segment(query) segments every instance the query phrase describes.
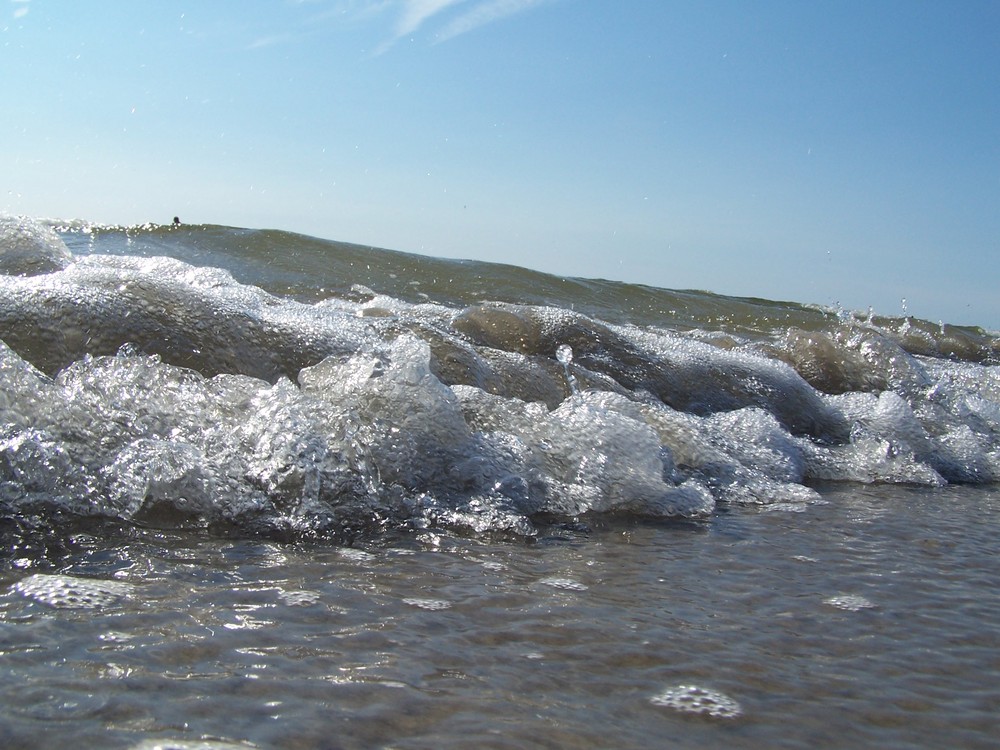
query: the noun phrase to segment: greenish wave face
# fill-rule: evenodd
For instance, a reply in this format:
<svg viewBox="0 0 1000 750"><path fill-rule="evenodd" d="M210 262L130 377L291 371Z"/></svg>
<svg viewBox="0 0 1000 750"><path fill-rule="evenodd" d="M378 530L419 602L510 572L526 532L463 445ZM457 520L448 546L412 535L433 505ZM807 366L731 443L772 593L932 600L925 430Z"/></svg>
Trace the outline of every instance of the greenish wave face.
<svg viewBox="0 0 1000 750"><path fill-rule="evenodd" d="M253 230L210 225L119 227L83 227L63 226L62 239L74 253L164 255L195 264L227 268L237 280L279 294L312 301L332 296L351 296L361 286L411 303L432 302L454 306L493 302L564 307L608 322L732 333L760 339L793 329L830 332L849 325L866 325L895 340L912 353L994 362L1000 357L997 335L978 328L934 323L913 318L885 317L866 312L828 309L786 301L731 297L698 290L671 290L606 280L561 277L508 265L467 260L440 259L273 230Z"/></svg>

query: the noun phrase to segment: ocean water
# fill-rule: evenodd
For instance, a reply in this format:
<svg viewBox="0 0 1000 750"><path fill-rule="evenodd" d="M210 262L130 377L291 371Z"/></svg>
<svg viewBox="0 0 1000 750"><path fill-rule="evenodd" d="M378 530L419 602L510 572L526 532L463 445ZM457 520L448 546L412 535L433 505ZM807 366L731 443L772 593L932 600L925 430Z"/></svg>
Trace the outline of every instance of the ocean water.
<svg viewBox="0 0 1000 750"><path fill-rule="evenodd" d="M111 227L0 217L0 741L3 747L201 748L678 747L995 747L1000 725L1000 572L996 563L1000 466L1000 341L994 331L787 303L548 276L515 267L427 258L284 233L213 226Z"/></svg>

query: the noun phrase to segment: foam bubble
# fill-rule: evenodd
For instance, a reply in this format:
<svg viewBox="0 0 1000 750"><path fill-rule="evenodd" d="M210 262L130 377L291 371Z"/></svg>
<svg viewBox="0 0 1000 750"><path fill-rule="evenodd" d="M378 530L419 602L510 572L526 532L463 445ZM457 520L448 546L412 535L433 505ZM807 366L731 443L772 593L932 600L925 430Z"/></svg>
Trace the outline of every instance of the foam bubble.
<svg viewBox="0 0 1000 750"><path fill-rule="evenodd" d="M837 608L848 611L855 612L865 609L870 609L878 607L868 599L859 595L838 595L824 600L824 603Z"/></svg>
<svg viewBox="0 0 1000 750"><path fill-rule="evenodd" d="M439 599L419 598L409 597L402 600L405 604L427 610L441 610L451 608L452 604L450 601Z"/></svg>
<svg viewBox="0 0 1000 750"><path fill-rule="evenodd" d="M257 745L240 742L236 743L232 742L208 740L198 740L168 739L166 740L145 740L133 746L131 750L247 750L247 748L256 748Z"/></svg>
<svg viewBox="0 0 1000 750"><path fill-rule="evenodd" d="M279 591L278 597L283 603L289 606L310 606L317 603L321 598L319 593L307 590L287 591Z"/></svg>
<svg viewBox="0 0 1000 750"><path fill-rule="evenodd" d="M723 693L707 688L691 685L682 685L669 689L651 698L650 702L655 705L670 708L680 712L707 716L712 718L731 719L736 718L742 715L742 707L738 702Z"/></svg>
<svg viewBox="0 0 1000 750"><path fill-rule="evenodd" d="M588 587L584 584L570 578L556 577L547 577L538 582L542 584L554 588L571 591L585 591Z"/></svg>
<svg viewBox="0 0 1000 750"><path fill-rule="evenodd" d="M111 606L130 596L133 588L130 584L124 582L81 578L55 574L34 574L16 583L14 589L22 595L53 607L62 608L98 608Z"/></svg>
<svg viewBox="0 0 1000 750"><path fill-rule="evenodd" d="M770 505L764 506L763 510L769 512L803 513L809 509L809 504L805 503L778 502Z"/></svg>

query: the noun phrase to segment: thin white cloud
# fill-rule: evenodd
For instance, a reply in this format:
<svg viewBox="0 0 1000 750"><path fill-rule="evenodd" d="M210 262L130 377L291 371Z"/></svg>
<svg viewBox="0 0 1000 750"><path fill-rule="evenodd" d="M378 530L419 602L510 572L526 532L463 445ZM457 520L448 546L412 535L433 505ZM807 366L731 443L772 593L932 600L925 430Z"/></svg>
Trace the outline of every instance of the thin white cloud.
<svg viewBox="0 0 1000 750"><path fill-rule="evenodd" d="M404 0L404 10L397 23L395 34L397 39L414 32L429 19L450 7L462 3L466 0Z"/></svg>
<svg viewBox="0 0 1000 750"><path fill-rule="evenodd" d="M402 11L397 19L392 36L380 45L375 51L375 55L381 55L402 38L414 33L430 19L451 7L467 0L401 0Z"/></svg>
<svg viewBox="0 0 1000 750"><path fill-rule="evenodd" d="M303 5L314 5L320 10L310 18L316 22L333 19L356 21L366 21L398 5L399 0L340 0L330 3L323 0L291 0L294 4Z"/></svg>
<svg viewBox="0 0 1000 750"><path fill-rule="evenodd" d="M374 50L373 55L378 56L385 53L402 39L416 34L426 28L430 28L434 43L443 42L494 22L553 1L549 0L285 0L289 6L316 9L315 13L309 14L310 24L314 29L331 22L370 23L388 21L392 28L385 40ZM247 49L259 49L292 41L297 34L279 32L269 35L264 35L250 42Z"/></svg>
<svg viewBox="0 0 1000 750"><path fill-rule="evenodd" d="M482 3L447 24L439 34L436 42L443 42L473 30L510 16L517 14L551 1L549 0L492 0Z"/></svg>
<svg viewBox="0 0 1000 750"><path fill-rule="evenodd" d="M299 40L316 34L320 34L331 25L353 24L358 25L376 22L378 16L389 10L398 8L401 0L285 0L286 5L294 10L285 31L279 30L253 38L244 46L245 50L251 51L295 43Z"/></svg>
<svg viewBox="0 0 1000 750"><path fill-rule="evenodd" d="M296 37L290 33L281 34L257 38L246 46L246 50L253 50L265 48L294 41Z"/></svg>

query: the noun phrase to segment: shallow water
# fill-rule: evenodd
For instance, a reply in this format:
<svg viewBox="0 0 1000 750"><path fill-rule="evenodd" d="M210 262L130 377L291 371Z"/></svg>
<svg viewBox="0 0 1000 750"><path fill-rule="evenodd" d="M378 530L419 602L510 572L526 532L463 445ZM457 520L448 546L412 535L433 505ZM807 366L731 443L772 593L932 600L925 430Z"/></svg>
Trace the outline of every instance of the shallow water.
<svg viewBox="0 0 1000 750"><path fill-rule="evenodd" d="M1000 724L1000 576L995 560L1000 494L995 488L904 488L824 487L819 504L724 511L705 521L647 522L600 520L590 526L552 526L533 542L475 539L434 532L402 535L359 548L217 539L170 529L79 530L49 564L15 560L0 599L0 733L7 748L133 747L144 741L247 743L261 748L602 747L994 747ZM726 695L740 706L736 717L690 714L657 704L656 697L677 686L695 686ZM119 583L112 591L66 598L56 575Z"/></svg>

